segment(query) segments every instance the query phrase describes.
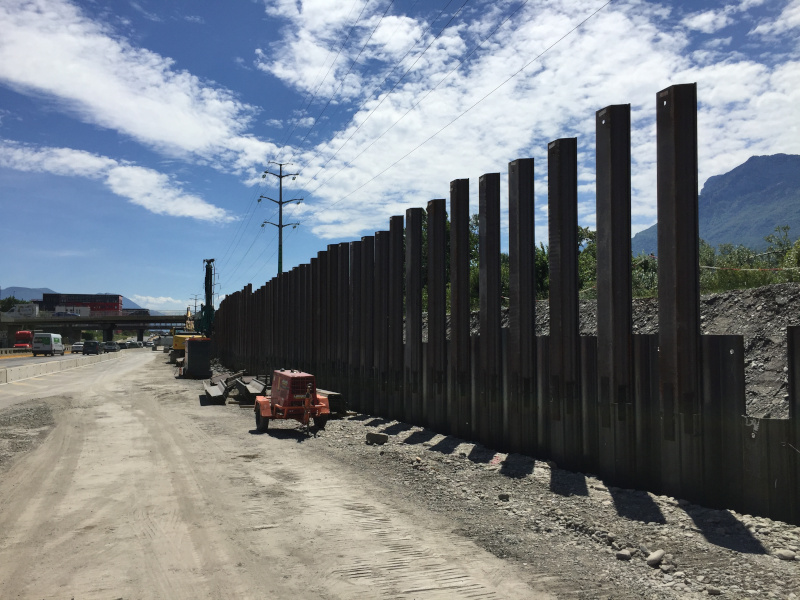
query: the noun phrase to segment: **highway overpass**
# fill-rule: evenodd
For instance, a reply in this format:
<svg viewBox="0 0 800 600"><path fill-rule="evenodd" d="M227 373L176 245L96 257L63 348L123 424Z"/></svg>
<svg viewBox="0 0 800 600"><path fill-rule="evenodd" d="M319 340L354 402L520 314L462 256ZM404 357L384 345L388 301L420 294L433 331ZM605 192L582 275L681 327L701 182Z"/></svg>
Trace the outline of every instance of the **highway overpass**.
<svg viewBox="0 0 800 600"><path fill-rule="evenodd" d="M0 314L0 338L6 337L7 345L13 346L14 335L17 330L37 330L58 333L71 341L80 340L80 332L84 330L103 330L103 340L112 340L114 330L133 330L137 332L137 340L142 340L146 329L168 329L174 327L186 327L193 317L182 310L167 313L157 314L102 314L85 317L78 316L56 317L47 314L34 317L10 317Z"/></svg>

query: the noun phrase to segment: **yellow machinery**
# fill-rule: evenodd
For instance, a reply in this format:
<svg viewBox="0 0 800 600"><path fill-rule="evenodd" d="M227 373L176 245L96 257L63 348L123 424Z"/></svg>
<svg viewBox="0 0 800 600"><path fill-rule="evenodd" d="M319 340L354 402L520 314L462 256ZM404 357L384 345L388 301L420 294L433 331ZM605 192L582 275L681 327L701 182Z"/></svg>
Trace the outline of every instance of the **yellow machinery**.
<svg viewBox="0 0 800 600"><path fill-rule="evenodd" d="M186 340L194 338L203 338L204 336L200 333L179 330L176 332L175 330L171 330L172 338L172 347L169 353L169 362L173 364L179 359L183 358L185 356L186 348Z"/></svg>

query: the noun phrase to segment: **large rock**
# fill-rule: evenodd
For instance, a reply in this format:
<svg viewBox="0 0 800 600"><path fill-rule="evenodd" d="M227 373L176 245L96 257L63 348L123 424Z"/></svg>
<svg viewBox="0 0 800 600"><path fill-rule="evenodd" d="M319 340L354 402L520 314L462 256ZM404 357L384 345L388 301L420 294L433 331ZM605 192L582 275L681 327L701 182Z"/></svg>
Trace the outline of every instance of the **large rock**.
<svg viewBox="0 0 800 600"><path fill-rule="evenodd" d="M381 445L385 444L388 440L388 435L384 433L374 432L366 432L366 443L372 445Z"/></svg>
<svg viewBox="0 0 800 600"><path fill-rule="evenodd" d="M658 567L661 563L665 555L665 551L662 549L658 549L649 555L646 560L647 565L654 568Z"/></svg>

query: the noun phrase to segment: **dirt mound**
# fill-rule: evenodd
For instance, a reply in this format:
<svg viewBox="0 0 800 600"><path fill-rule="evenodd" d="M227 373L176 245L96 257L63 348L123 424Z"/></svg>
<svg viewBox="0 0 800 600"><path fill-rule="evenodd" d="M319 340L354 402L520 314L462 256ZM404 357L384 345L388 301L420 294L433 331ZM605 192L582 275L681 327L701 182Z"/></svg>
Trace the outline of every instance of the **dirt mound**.
<svg viewBox="0 0 800 600"><path fill-rule="evenodd" d="M740 335L744 337L747 414L756 417L788 418L787 326L800 325L800 283L787 283L701 296L701 326L703 334L722 335ZM658 334L658 301L654 298L633 300L633 331L637 334ZM597 308L595 300L585 300L580 302L580 321L581 335L597 335ZM547 301L537 302L537 335L549 335L549 314ZM472 330L476 335L479 331L478 312L472 318ZM508 326L507 310L503 310L503 326Z"/></svg>

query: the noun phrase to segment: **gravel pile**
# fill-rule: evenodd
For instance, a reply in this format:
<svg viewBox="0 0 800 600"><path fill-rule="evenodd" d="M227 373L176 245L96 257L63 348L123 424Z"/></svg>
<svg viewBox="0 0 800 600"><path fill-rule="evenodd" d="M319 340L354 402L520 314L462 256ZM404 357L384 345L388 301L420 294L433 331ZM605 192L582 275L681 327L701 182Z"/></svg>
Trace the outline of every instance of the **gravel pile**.
<svg viewBox="0 0 800 600"><path fill-rule="evenodd" d="M703 334L724 335L740 335L744 337L747 415L763 418L788 418L788 380L786 326L800 325L800 283L788 283L701 296L701 329ZM633 300L633 330L635 334L658 334L658 301L654 298ZM580 334L586 336L597 335L597 306L594 300L580 301ZM549 314L547 301L538 301L537 306L537 335L549 335ZM474 312L471 324L472 334L479 334L479 314ZM502 315L502 326L508 327L508 314L505 308Z"/></svg>
<svg viewBox="0 0 800 600"><path fill-rule="evenodd" d="M40 401L18 406L14 406L0 413L0 473L8 467L12 459L16 454L30 450L42 439L47 435L54 424L54 419L49 405Z"/></svg>

